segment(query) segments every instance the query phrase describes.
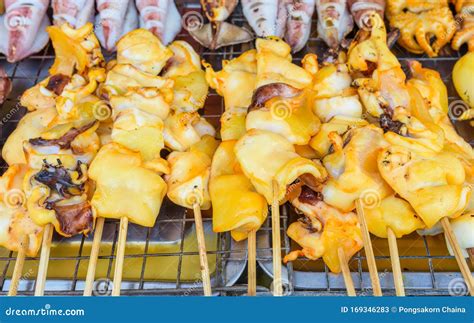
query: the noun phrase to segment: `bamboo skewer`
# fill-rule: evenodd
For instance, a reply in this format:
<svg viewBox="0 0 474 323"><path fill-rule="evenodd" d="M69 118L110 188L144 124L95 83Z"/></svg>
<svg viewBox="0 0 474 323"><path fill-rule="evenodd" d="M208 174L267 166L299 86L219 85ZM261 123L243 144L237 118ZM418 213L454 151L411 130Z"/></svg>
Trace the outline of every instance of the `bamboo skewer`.
<svg viewBox="0 0 474 323"><path fill-rule="evenodd" d="M92 296L93 285L95 280L95 276L98 259L100 248L105 220L106 219L102 217L98 217L95 226L93 242L91 248L91 250L86 278L84 292L83 296Z"/></svg>
<svg viewBox="0 0 474 323"><path fill-rule="evenodd" d="M127 235L128 227L128 217L122 217L120 221L120 226L118 238L117 253L115 261L115 267L114 272L113 283L112 296L120 296L123 268L125 251Z"/></svg>
<svg viewBox="0 0 474 323"><path fill-rule="evenodd" d="M20 244L20 247L17 254L15 265L11 280L10 287L8 292L8 296L16 296L17 294L18 287L22 274L25 261L26 253L28 242L28 238L26 235L22 240Z"/></svg>
<svg viewBox="0 0 474 323"><path fill-rule="evenodd" d="M394 282L397 297L398 296L405 296L404 284L402 275L399 255L396 237L392 229L389 226L387 229L387 237L389 245L390 256L392 265L392 271Z"/></svg>
<svg viewBox="0 0 474 323"><path fill-rule="evenodd" d="M47 224L44 228L42 245L37 276L34 296L43 296L44 292L49 261L51 246L53 232L53 228L52 224Z"/></svg>
<svg viewBox="0 0 474 323"><path fill-rule="evenodd" d="M356 296L354 285L346 257L342 248L338 248L338 255L342 273L347 291L348 296Z"/></svg>
<svg viewBox="0 0 474 323"><path fill-rule="evenodd" d="M376 264L370 236L365 220L363 204L362 200L358 199L356 201L356 209L360 224L364 247L365 252L369 269L369 272L371 279L374 296L382 296L382 293Z"/></svg>
<svg viewBox="0 0 474 323"><path fill-rule="evenodd" d="M216 46L217 46L217 42L222 24L220 21L216 21L211 23L212 31L212 37L210 46L211 50L215 50Z"/></svg>
<svg viewBox="0 0 474 323"><path fill-rule="evenodd" d="M272 182L273 193L272 210L272 230L273 270L274 274L273 289L273 296L282 296L283 294L282 282L281 267L281 255L280 248L281 244L280 223L280 213L278 195L278 184L275 179Z"/></svg>
<svg viewBox="0 0 474 323"><path fill-rule="evenodd" d="M200 262L201 268L201 275L203 284L204 294L206 296L212 296L209 267L208 264L207 255L203 225L200 204L196 202L193 204L194 218L195 222L198 245Z"/></svg>
<svg viewBox="0 0 474 323"><path fill-rule="evenodd" d="M248 296L256 296L256 229L249 232L247 243L248 243Z"/></svg>
<svg viewBox="0 0 474 323"><path fill-rule="evenodd" d="M460 247L456 237L453 231L450 223L448 218L444 217L441 221L445 235L452 249L456 259L466 283L468 289L471 296L474 296L474 280L472 276L471 272L463 255Z"/></svg>

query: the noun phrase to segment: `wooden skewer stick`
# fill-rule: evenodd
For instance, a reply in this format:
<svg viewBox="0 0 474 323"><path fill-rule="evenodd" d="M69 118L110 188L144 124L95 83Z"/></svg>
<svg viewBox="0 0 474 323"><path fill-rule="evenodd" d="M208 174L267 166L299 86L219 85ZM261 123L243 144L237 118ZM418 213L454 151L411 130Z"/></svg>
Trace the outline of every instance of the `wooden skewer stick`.
<svg viewBox="0 0 474 323"><path fill-rule="evenodd" d="M222 23L218 21L216 21L211 23L212 31L212 37L210 45L210 49L213 50L215 50L217 46L217 41L219 36Z"/></svg>
<svg viewBox="0 0 474 323"><path fill-rule="evenodd" d="M278 184L275 179L272 182L273 191L272 212L272 230L273 270L274 274L273 289L273 296L282 296L283 294L282 282L281 265L281 253L280 249L281 245L280 222L280 213L278 195Z"/></svg>
<svg viewBox="0 0 474 323"><path fill-rule="evenodd" d="M338 254L340 265L347 291L348 296L356 296L355 288L354 285L350 271L348 264L348 262L344 252L342 248L338 248Z"/></svg>
<svg viewBox="0 0 474 323"><path fill-rule="evenodd" d="M359 221L361 227L361 231L363 240L364 248L366 256L369 269L369 272L371 279L374 296L382 296L382 293L378 273L371 241L370 235L365 220L363 203L361 199L356 199L356 208Z"/></svg>
<svg viewBox="0 0 474 323"><path fill-rule="evenodd" d="M455 256L457 262L459 266L468 288L471 296L474 296L474 280L471 273L466 261L463 255L460 247L456 237L453 231L450 223L448 218L445 217L441 219L441 223L446 236Z"/></svg>
<svg viewBox="0 0 474 323"><path fill-rule="evenodd" d="M51 246L53 232L53 228L52 224L47 224L44 228L42 245L37 276L34 296L43 296L44 292L49 261Z"/></svg>
<svg viewBox="0 0 474 323"><path fill-rule="evenodd" d="M204 232L201 211L199 203L194 203L193 206L195 224L198 243L199 254L201 269L201 275L203 284L204 294L206 296L212 296L211 283L210 279L210 275L207 257L207 253L206 249Z"/></svg>
<svg viewBox="0 0 474 323"><path fill-rule="evenodd" d="M102 237L105 220L106 219L102 217L98 217L96 221L94 233L93 244L92 242L91 250L88 267L85 284L84 292L83 296L91 296L92 294L93 286L95 279L96 270Z"/></svg>
<svg viewBox="0 0 474 323"><path fill-rule="evenodd" d="M25 261L26 254L28 243L28 237L24 236L20 244L20 247L17 254L15 265L11 280L10 287L8 292L8 296L15 296L17 295L18 287L22 274Z"/></svg>
<svg viewBox="0 0 474 323"><path fill-rule="evenodd" d="M122 217L120 221L120 226L118 238L117 253L115 261L115 265L113 283L112 296L120 296L122 278L125 252L126 243L128 227L128 217Z"/></svg>
<svg viewBox="0 0 474 323"><path fill-rule="evenodd" d="M248 243L248 296L256 296L256 229L249 232L247 243Z"/></svg>
<svg viewBox="0 0 474 323"><path fill-rule="evenodd" d="M405 296L405 292L401 268L399 255L396 236L392 229L389 227L387 227L387 237L389 245L390 256L392 265L392 271L394 282L397 297L398 296Z"/></svg>

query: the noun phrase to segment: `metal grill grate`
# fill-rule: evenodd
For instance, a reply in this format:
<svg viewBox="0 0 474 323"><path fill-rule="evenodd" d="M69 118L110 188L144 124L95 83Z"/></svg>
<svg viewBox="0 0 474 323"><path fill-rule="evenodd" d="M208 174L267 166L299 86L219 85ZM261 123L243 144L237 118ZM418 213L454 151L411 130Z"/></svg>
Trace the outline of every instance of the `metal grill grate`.
<svg viewBox="0 0 474 323"><path fill-rule="evenodd" d="M166 201L154 228L143 228L131 225L128 241L137 242L140 247L138 251L126 252L125 263L134 262L130 266L134 271L133 279L124 278L122 295L186 295L203 294L198 269L189 271L185 265L198 259L196 243L185 239L192 234L193 218L191 213ZM423 263L422 270L405 273L407 295L447 295L450 281L461 277L457 269L449 270L456 263L446 250L432 252L433 247L444 243L443 237L413 238L414 244L422 245L422 249L412 254L399 252L403 268L405 263ZM1 146L26 111L19 104L19 96L28 88L45 78L54 59L54 52L49 44L42 52L16 64L8 64L3 56L0 57L0 64L6 71L13 83L13 90L0 110ZM242 295L246 293L246 276L242 275L246 264L246 243L234 243L228 233L215 235L214 245L208 245L208 258L215 263L215 270L212 278L213 292L222 295ZM301 295L346 295L342 277L331 274L323 262L300 259L296 264L290 263L284 267L285 288L288 294ZM50 268L65 268L72 270L58 279L52 279L49 272L45 295L82 295L84 283L82 273L87 266L89 255L87 248L93 237L77 237L70 239L55 237L56 243L62 245L56 250L75 242L74 254L56 255L54 249L50 260ZM268 218L258 233L257 260L260 265L258 276L258 294L270 294L272 269L271 222ZM451 81L451 72L455 62L460 57L459 53L447 50L442 57L435 59L410 54L396 45L394 51L402 62L416 58L425 66L438 70L448 87L450 102L458 99ZM103 263L104 276L96 275L96 283L105 285L98 289L106 287L113 271L119 222L106 220L103 239L109 247L100 253L98 261ZM178 38L191 42L202 58L212 64L217 69L221 69L221 60L234 58L249 48L249 44L231 46L211 52L195 43L184 31ZM357 292L362 295L370 295L370 281L365 265L365 256L361 251L349 262ZM215 126L219 127L219 119L224 109L223 99L212 90L202 114ZM15 255L2 249L0 253L0 294L6 294L9 283L8 278L14 266ZM19 294L33 295L35 278L34 267L39 257L27 258L22 280L19 287ZM282 253L286 254L292 249L292 243L286 234L287 226L296 219L287 206L283 206L281 214L282 232ZM306 52L312 52L323 58L326 47L316 36L315 21L311 37L304 50L294 58L299 63ZM174 259L176 272L175 277L154 277L150 272L164 270L157 265L166 259ZM153 250L155 243L168 244L159 234L174 231L173 240L177 246L177 250ZM395 294L390 271L379 269L384 294ZM180 12L195 11L203 16L198 1L177 0ZM379 268L387 267L385 263L389 262L388 252L376 251L376 258ZM246 23L239 7L229 19L234 24L242 26ZM467 123L455 123L457 130L471 136L466 138L473 145L474 139ZM208 235L212 237L211 218L204 214L204 222ZM3 174L7 166L2 159L0 166ZM440 269L442 264L448 264L448 270ZM374 244L376 250L378 245L376 240Z"/></svg>

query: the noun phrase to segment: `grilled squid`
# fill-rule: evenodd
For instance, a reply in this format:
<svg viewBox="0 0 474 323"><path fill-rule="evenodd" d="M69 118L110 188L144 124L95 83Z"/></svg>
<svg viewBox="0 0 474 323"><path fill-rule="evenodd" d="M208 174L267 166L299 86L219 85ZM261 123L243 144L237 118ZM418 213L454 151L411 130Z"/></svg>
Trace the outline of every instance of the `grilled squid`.
<svg viewBox="0 0 474 323"><path fill-rule="evenodd" d="M201 4L204 11L209 21L214 22L221 22L226 20L234 10L238 3L238 0L200 0Z"/></svg>
<svg viewBox="0 0 474 323"><path fill-rule="evenodd" d="M297 52L301 50L306 43L310 35L311 25L311 20L314 10L315 0L283 0L273 1L265 0L257 1L243 0L242 5L244 15L257 36L261 37L274 36L282 38L291 46L293 52Z"/></svg>
<svg viewBox="0 0 474 323"><path fill-rule="evenodd" d="M443 46L449 43L453 37L456 31L456 22L446 0L439 1L407 0L387 0L387 15L391 27L399 29L400 33L399 44L412 53L420 54L425 53L430 57L436 57Z"/></svg>
<svg viewBox="0 0 474 323"><path fill-rule="evenodd" d="M11 63L19 61L34 53L38 52L44 48L48 41L48 36L45 29L50 23L46 13L49 4L49 0L5 0L5 14L0 17L0 52L4 54Z"/></svg>
<svg viewBox="0 0 474 323"><path fill-rule="evenodd" d="M79 28L83 26L88 22L92 22L94 18L94 6L95 0L52 0L53 16L53 23L56 25L62 25L63 23L67 23L73 28Z"/></svg>
<svg viewBox="0 0 474 323"><path fill-rule="evenodd" d="M369 29L371 28L370 21L370 13L375 11L377 13L382 17L384 17L385 5L386 5L385 0L348 0L349 9L353 17L355 22L359 28Z"/></svg>
<svg viewBox="0 0 474 323"><path fill-rule="evenodd" d="M251 129L235 144L235 154L243 172L255 188L257 192L264 196L269 204L271 204L274 196L272 185L273 180L277 181L278 185L278 199L281 203L285 201L287 186L292 184L296 180L300 178L304 178L310 186L316 189L321 187L321 183L326 181L328 175L325 168L318 162L299 156L296 152L293 144L281 135L265 130L255 129Z"/></svg>
<svg viewBox="0 0 474 323"><path fill-rule="evenodd" d="M276 34L277 25L278 7L278 1L270 0L260 0L256 1L248 0L242 0L243 13L252 28L259 37L276 36L283 36Z"/></svg>
<svg viewBox="0 0 474 323"><path fill-rule="evenodd" d="M27 170L27 166L23 164L16 164L9 167L6 171L0 178L0 245L12 251L17 252L22 248L24 242L27 256L35 256L40 248L42 236L42 228L33 222L26 208L26 200L25 193L22 188L23 179Z"/></svg>
<svg viewBox="0 0 474 323"><path fill-rule="evenodd" d="M117 41L124 35L138 27L138 17L135 6L132 0L97 0L97 6L98 14L95 19L96 33L97 37L104 48L109 51L115 51Z"/></svg>
<svg viewBox="0 0 474 323"><path fill-rule="evenodd" d="M233 238L238 241L245 239L250 231L254 230L258 230L267 217L268 210L267 203L264 197L257 192L248 178L243 174L234 151L236 140L226 140L221 142L214 155L212 161L209 184L209 191L211 199L213 211L213 228L214 232L223 232L230 231Z"/></svg>
<svg viewBox="0 0 474 323"><path fill-rule="evenodd" d="M292 205L303 214L303 217L289 226L287 232L288 236L301 246L301 250L291 251L284 259L284 263L295 260L300 256L304 256L312 260L322 258L331 271L338 274L341 270L338 254L340 248L348 260L363 247L360 227L356 214L352 212L343 212L325 203L321 194L312 190L308 186L303 186L295 193L296 197L291 200Z"/></svg>
<svg viewBox="0 0 474 323"><path fill-rule="evenodd" d="M307 42L309 38L311 30L311 20L314 10L315 4L315 0L305 0L301 1L290 1L293 2L287 5L288 15L284 37L285 41L291 46L293 52L297 52L301 50Z"/></svg>
<svg viewBox="0 0 474 323"><path fill-rule="evenodd" d="M454 2L457 14L457 21L461 20L461 27L456 33L452 41L451 45L454 50L459 50L461 46L465 43L467 43L469 51L474 51L474 0L451 0Z"/></svg>
<svg viewBox="0 0 474 323"><path fill-rule="evenodd" d="M185 28L193 38L203 46L212 50L214 50L224 46L228 46L236 44L249 42L254 38L250 31L245 28L239 27L224 21L228 18L235 8L238 2L237 0L201 0L202 9L211 23L203 24L201 20L202 17L195 17L194 12L189 12L184 19Z"/></svg>
<svg viewBox="0 0 474 323"><path fill-rule="evenodd" d="M317 0L316 5L318 16L318 25L317 25L319 37L323 39L330 48L338 48L344 38L353 28L353 20L348 9L347 0Z"/></svg>
<svg viewBox="0 0 474 323"><path fill-rule="evenodd" d="M173 0L136 0L136 4L140 17L140 27L150 30L153 34L157 36L164 45L166 45L172 41L181 30L181 17Z"/></svg>

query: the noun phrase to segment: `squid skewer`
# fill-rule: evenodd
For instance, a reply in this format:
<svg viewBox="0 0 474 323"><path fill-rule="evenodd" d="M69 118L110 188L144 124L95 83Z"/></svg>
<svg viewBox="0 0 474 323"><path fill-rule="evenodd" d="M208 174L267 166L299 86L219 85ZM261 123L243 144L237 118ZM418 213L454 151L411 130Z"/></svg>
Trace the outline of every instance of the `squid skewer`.
<svg viewBox="0 0 474 323"><path fill-rule="evenodd" d="M283 292L281 270L281 264L282 260L281 255L281 244L280 221L280 204L278 198L278 194L279 190L277 181L273 179L272 183L273 191L273 198L271 207L272 209L272 242L273 264L274 281L273 282L273 292L274 296L282 296Z"/></svg>
<svg viewBox="0 0 474 323"><path fill-rule="evenodd" d="M348 264L348 260L345 255L343 250L341 247L337 250L338 254L339 261L341 265L341 270L346 288L348 296L356 296L355 288L354 285Z"/></svg>
<svg viewBox="0 0 474 323"><path fill-rule="evenodd" d="M44 229L44 232L38 269L37 278L36 277L34 296L43 296L45 287L46 280L50 254L53 231L52 224L47 224Z"/></svg>
<svg viewBox="0 0 474 323"><path fill-rule="evenodd" d="M205 240L203 225L200 205L197 201L193 205L194 217L195 221L197 238L198 242L199 253L201 268L201 275L203 283L204 293L205 296L211 296L212 294L210 276Z"/></svg>
<svg viewBox="0 0 474 323"><path fill-rule="evenodd" d="M304 217L299 219L290 225L287 232L290 237L303 248L292 252L285 256L284 262L292 261L296 259L300 256L304 256L312 261L322 257L331 272L338 273L342 273L348 296L356 296L354 285L348 264L348 260L362 248L363 246L359 223L356 214L352 212L342 212L326 203L322 194L318 192L314 191L303 183L299 182L294 184L293 188L287 197L291 203Z"/></svg>
<svg viewBox="0 0 474 323"><path fill-rule="evenodd" d="M0 211L2 223L0 230L0 244L8 249L17 252L15 265L8 292L8 296L13 296L17 295L18 286L21 279L23 269L26 256L33 256L37 254L41 242L42 228L34 223L28 214L26 207L26 200L24 192L21 188L23 179L27 171L26 165L18 164L12 164L0 178Z"/></svg>
<svg viewBox="0 0 474 323"><path fill-rule="evenodd" d="M12 276L8 293L8 296L16 296L24 265L26 254L26 245L28 242L28 238L24 237L22 242L21 243L19 251L18 249L14 270Z"/></svg>
<svg viewBox="0 0 474 323"><path fill-rule="evenodd" d="M365 219L363 203L359 198L356 202L356 208L359 221L361 228L362 236L364 244L364 249L368 265L374 296L382 296L382 292L376 263L373 249L370 236Z"/></svg>
<svg viewBox="0 0 474 323"><path fill-rule="evenodd" d="M448 218L445 217L441 219L441 223L447 239L449 244L451 247L461 271L462 275L466 282L470 295L474 297L474 279L472 275L466 260L463 255L457 239L454 233Z"/></svg>
<svg viewBox="0 0 474 323"><path fill-rule="evenodd" d="M247 239L248 247L248 293L247 291L248 296L256 296L256 234L257 230L250 231Z"/></svg>
<svg viewBox="0 0 474 323"><path fill-rule="evenodd" d="M99 217L96 221L93 240L91 248L91 253L89 259L89 263L87 272L86 277L84 291L83 296L91 296L92 294L95 277L96 268L99 254L101 239L102 241L103 227L104 229L105 218Z"/></svg>
<svg viewBox="0 0 474 323"><path fill-rule="evenodd" d="M401 268L399 255L397 242L395 234L389 226L387 229L387 237L389 245L389 249L392 266L392 271L396 293L397 296L405 296L405 292Z"/></svg>
<svg viewBox="0 0 474 323"><path fill-rule="evenodd" d="M210 275L206 249L205 239L201 209L206 210L211 208L211 200L208 187L212 158L219 142L209 135L204 135L201 140L193 145L186 151L180 151L172 152L168 157L168 162L170 166L170 172L164 177L168 185L168 196L171 201L176 204L194 211L194 217L198 246L201 274L204 292L205 296L212 296Z"/></svg>
<svg viewBox="0 0 474 323"><path fill-rule="evenodd" d="M129 222L127 217L121 217L119 227L119 232L117 244L117 252L115 260L114 277L113 281L112 296L120 296L122 279L123 269L123 265L125 253L126 241L128 229L128 222Z"/></svg>

